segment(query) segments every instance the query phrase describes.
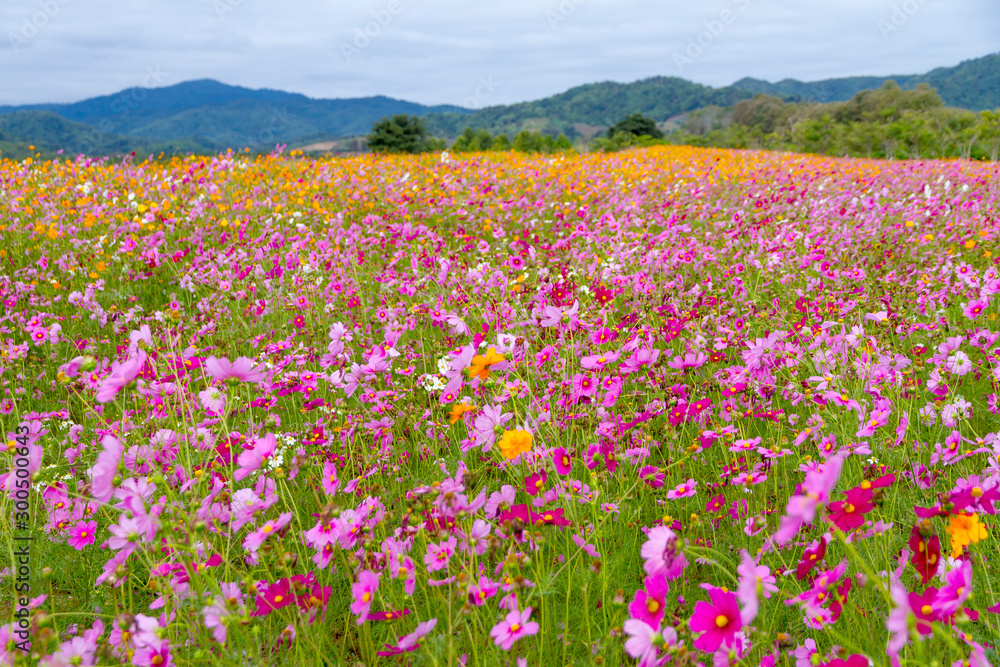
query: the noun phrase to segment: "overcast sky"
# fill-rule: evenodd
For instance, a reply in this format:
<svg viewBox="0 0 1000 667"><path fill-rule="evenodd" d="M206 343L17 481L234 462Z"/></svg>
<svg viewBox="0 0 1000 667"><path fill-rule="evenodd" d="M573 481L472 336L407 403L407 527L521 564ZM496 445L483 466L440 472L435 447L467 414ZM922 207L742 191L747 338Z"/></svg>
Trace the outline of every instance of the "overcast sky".
<svg viewBox="0 0 1000 667"><path fill-rule="evenodd" d="M254 88L274 88L324 98L384 95L427 104L454 104L476 107L542 98L584 83L607 80L626 82L657 75L671 75L721 87L747 75L774 81L788 77L807 80L853 75L913 74L1000 51L1000 2L993 0L561 0L9 0L0 0L0 104L75 101L137 85L162 86L205 77Z"/></svg>

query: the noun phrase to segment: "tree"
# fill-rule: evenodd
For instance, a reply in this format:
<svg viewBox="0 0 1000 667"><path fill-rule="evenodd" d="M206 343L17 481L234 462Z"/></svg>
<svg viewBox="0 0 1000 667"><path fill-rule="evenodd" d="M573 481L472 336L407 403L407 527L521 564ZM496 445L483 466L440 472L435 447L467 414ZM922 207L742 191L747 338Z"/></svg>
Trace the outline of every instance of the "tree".
<svg viewBox="0 0 1000 667"><path fill-rule="evenodd" d="M655 121L638 113L633 113L613 126L609 128L607 137L612 138L617 133L626 133L635 136L647 136L659 139L664 137L663 132L657 128Z"/></svg>
<svg viewBox="0 0 1000 667"><path fill-rule="evenodd" d="M494 139L488 130L481 128L477 130L467 126L463 133L458 137L451 147L454 152L464 152L487 151L493 149Z"/></svg>
<svg viewBox="0 0 1000 667"><path fill-rule="evenodd" d="M416 116L399 114L389 117L384 117L373 125L372 131L367 138L369 150L380 153L417 153L431 150L436 143L429 135L423 120Z"/></svg>

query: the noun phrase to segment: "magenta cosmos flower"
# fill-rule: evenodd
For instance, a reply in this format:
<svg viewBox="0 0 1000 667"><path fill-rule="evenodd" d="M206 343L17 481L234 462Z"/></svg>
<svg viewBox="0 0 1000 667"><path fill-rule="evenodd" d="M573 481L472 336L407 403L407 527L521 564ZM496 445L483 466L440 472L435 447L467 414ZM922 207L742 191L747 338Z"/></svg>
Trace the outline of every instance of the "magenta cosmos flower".
<svg viewBox="0 0 1000 667"><path fill-rule="evenodd" d="M81 550L85 547L94 544L97 525L96 521L79 521L76 525L71 528L68 540L68 544L77 550Z"/></svg>
<svg viewBox="0 0 1000 667"><path fill-rule="evenodd" d="M695 647L708 653L713 653L718 650L721 645L730 646L733 642L736 634L743 626L736 595L730 592L725 592L720 589L714 588L708 591L712 602L698 601L695 606L694 614L690 620L691 631L703 633L693 642Z"/></svg>
<svg viewBox="0 0 1000 667"><path fill-rule="evenodd" d="M564 448L560 447L552 451L552 456L555 469L559 475L566 475L570 473L572 468L572 461L570 456Z"/></svg>
<svg viewBox="0 0 1000 667"><path fill-rule="evenodd" d="M531 617L532 608L528 607L520 613L516 610L510 611L503 620L493 627L490 634L494 639L496 645L506 651L510 650L514 642L526 636L538 634L540 624L527 620Z"/></svg>

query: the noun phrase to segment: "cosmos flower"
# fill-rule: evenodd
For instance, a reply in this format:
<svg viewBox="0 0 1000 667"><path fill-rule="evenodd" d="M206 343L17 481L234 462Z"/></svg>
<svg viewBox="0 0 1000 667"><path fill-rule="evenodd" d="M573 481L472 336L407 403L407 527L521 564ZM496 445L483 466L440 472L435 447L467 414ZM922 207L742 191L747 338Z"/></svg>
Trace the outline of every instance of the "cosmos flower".
<svg viewBox="0 0 1000 667"><path fill-rule="evenodd" d="M513 610L508 613L503 620L496 624L491 630L490 635L498 647L506 651L511 650L513 643L525 637L537 634L539 630L539 624L530 620L532 608L528 607L522 611Z"/></svg>

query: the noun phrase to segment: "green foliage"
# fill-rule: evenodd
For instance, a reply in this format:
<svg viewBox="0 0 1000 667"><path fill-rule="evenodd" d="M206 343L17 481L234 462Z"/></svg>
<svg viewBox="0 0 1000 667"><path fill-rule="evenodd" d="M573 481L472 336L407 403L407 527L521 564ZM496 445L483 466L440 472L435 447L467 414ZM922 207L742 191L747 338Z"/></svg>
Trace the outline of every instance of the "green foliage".
<svg viewBox="0 0 1000 667"><path fill-rule="evenodd" d="M26 157L53 158L60 150L65 157L74 157L81 153L89 155L115 155L135 153L137 159L162 153L169 154L212 153L225 148L205 138L189 137L170 140L156 140L126 137L102 132L85 124L67 120L56 114L48 111L17 111L0 115L0 156L18 160Z"/></svg>
<svg viewBox="0 0 1000 667"><path fill-rule="evenodd" d="M628 148L649 146L657 144L662 144L666 143L664 139L660 138L655 138L648 135L644 135L638 136L629 132L618 131L609 137L596 137L590 144L590 149L605 152L612 152Z"/></svg>
<svg viewBox="0 0 1000 667"><path fill-rule="evenodd" d="M996 159L1000 148L1000 119L997 112L984 111L980 113L947 107L935 90L923 83L911 90L904 90L893 81L885 81L879 89L861 91L848 101L823 104L785 102L778 98L763 94L738 102L712 129L707 129L696 114L691 114L685 126L671 135L670 142L700 146L781 150L811 153L865 157L922 159L933 158Z"/></svg>
<svg viewBox="0 0 1000 667"><path fill-rule="evenodd" d="M505 133L494 136L484 129L474 129L468 126L450 147L455 153L482 151L504 151L513 150L526 153L551 153L573 151L573 145L569 138L562 134L555 136L535 132L523 131L517 134L512 142Z"/></svg>
<svg viewBox="0 0 1000 667"><path fill-rule="evenodd" d="M607 138L612 138L617 134L629 134L636 137L646 136L656 139L663 138L663 132L657 128L655 120L634 112L608 129Z"/></svg>
<svg viewBox="0 0 1000 667"><path fill-rule="evenodd" d="M380 153L420 153L437 149L438 145L428 133L425 123L417 116L399 114L391 117L386 117L374 124L371 132L367 138L369 150Z"/></svg>
<svg viewBox="0 0 1000 667"><path fill-rule="evenodd" d="M489 132L482 128L475 130L468 126L450 147L455 152L466 152L487 151L493 149L494 137Z"/></svg>
<svg viewBox="0 0 1000 667"><path fill-rule="evenodd" d="M977 111L1000 107L1000 54L992 54L984 57L965 61L954 67L938 68L924 74L890 77L851 77L810 82L788 79L775 83L749 78L742 79L734 83L732 87L754 93L776 96L789 101L810 101L816 103L825 103L849 100L861 91L878 89L888 80L894 80L902 90L917 90L922 84L937 90L946 105Z"/></svg>

